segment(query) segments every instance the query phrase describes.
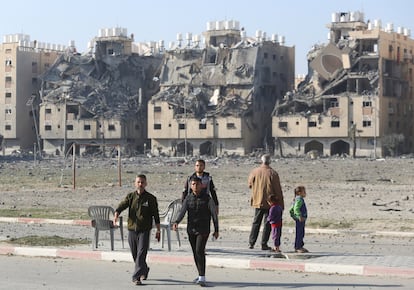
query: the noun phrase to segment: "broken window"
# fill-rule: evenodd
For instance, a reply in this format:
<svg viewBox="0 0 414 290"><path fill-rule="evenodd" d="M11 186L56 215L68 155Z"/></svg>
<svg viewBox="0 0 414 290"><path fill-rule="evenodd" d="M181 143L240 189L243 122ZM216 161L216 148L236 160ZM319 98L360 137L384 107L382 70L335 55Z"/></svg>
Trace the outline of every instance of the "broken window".
<svg viewBox="0 0 414 290"><path fill-rule="evenodd" d="M89 124L85 124L84 126L84 130L86 131L90 131L91 130L91 126Z"/></svg>
<svg viewBox="0 0 414 290"><path fill-rule="evenodd" d="M287 129L288 127L288 123L286 122L279 122L278 127L281 129Z"/></svg>
<svg viewBox="0 0 414 290"><path fill-rule="evenodd" d="M115 131L116 129L115 130L115 125L113 124L109 124L108 127L108 131Z"/></svg>
<svg viewBox="0 0 414 290"><path fill-rule="evenodd" d="M45 125L45 131L51 131L52 130L52 126L50 125Z"/></svg>
<svg viewBox="0 0 414 290"><path fill-rule="evenodd" d="M6 116L8 114L12 114L12 110L10 108L6 108L5 111Z"/></svg>
<svg viewBox="0 0 414 290"><path fill-rule="evenodd" d="M315 121L309 121L308 123L308 127L316 127L317 126L317 122Z"/></svg>
<svg viewBox="0 0 414 290"><path fill-rule="evenodd" d="M371 127L371 121L369 120L364 120L363 123L363 127Z"/></svg>
<svg viewBox="0 0 414 290"><path fill-rule="evenodd" d="M6 54L11 54L12 53L12 49L6 49L5 53L6 51Z"/></svg>
<svg viewBox="0 0 414 290"><path fill-rule="evenodd" d="M154 124L154 130L161 130L161 124Z"/></svg>
<svg viewBox="0 0 414 290"><path fill-rule="evenodd" d="M184 123L180 123L179 125L179 129L182 130L184 130L186 127Z"/></svg>
<svg viewBox="0 0 414 290"><path fill-rule="evenodd" d="M363 107L372 107L372 102L370 101L363 101Z"/></svg>
<svg viewBox="0 0 414 290"><path fill-rule="evenodd" d="M161 107L159 106L154 106L154 112L161 112Z"/></svg>
<svg viewBox="0 0 414 290"><path fill-rule="evenodd" d="M9 59L8 58L5 62L6 67L7 66L11 66L12 65L12 61Z"/></svg>
<svg viewBox="0 0 414 290"><path fill-rule="evenodd" d="M73 130L73 125L67 125L66 128L66 130L71 131Z"/></svg>
<svg viewBox="0 0 414 290"><path fill-rule="evenodd" d="M200 130L205 129L206 129L206 124L204 123L199 123L199 128Z"/></svg>
<svg viewBox="0 0 414 290"><path fill-rule="evenodd" d="M334 120L332 121L331 122L331 127L340 127L340 121Z"/></svg>
<svg viewBox="0 0 414 290"><path fill-rule="evenodd" d="M52 112L51 108L46 108L45 110L45 114L51 114Z"/></svg>
<svg viewBox="0 0 414 290"><path fill-rule="evenodd" d="M7 98L11 98L12 94L10 92L6 92L8 93L5 93L5 97Z"/></svg>
<svg viewBox="0 0 414 290"><path fill-rule="evenodd" d="M227 123L227 129L236 129L236 127L234 123Z"/></svg>
<svg viewBox="0 0 414 290"><path fill-rule="evenodd" d="M10 131L11 129L11 125L5 125L5 130Z"/></svg>

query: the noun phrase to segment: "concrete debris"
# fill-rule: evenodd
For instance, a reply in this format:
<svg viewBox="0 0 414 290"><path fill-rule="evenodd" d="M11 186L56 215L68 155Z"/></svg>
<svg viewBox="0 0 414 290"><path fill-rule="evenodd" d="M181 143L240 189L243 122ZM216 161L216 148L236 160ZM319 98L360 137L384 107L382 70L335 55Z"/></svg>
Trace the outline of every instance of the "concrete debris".
<svg viewBox="0 0 414 290"><path fill-rule="evenodd" d="M42 84L41 98L43 102L49 102L53 103L64 102L66 96L73 102L78 103L91 115L87 117L99 117L110 118L114 116L118 116L124 119L136 118L140 111L145 109L146 99L158 90L158 85L153 80L161 62L161 58L153 57L144 57L137 55L115 56L110 55L93 57L92 55L82 55L70 53L65 53L59 57L48 71L40 77Z"/></svg>

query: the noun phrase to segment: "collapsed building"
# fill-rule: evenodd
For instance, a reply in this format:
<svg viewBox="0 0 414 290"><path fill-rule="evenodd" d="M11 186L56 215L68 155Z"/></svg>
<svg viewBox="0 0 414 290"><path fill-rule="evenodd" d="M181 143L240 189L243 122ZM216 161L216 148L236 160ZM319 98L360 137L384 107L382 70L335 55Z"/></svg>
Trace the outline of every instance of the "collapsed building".
<svg viewBox="0 0 414 290"><path fill-rule="evenodd" d="M380 20L364 22L364 13L358 12L332 13L332 22L327 26L330 30L329 43L322 45L317 45L308 53L309 71L304 81L300 83L296 90L288 92L276 105L273 112L272 133L281 155L286 154L299 155L317 151L321 155L339 155L344 154L375 157L413 152L413 74L414 62L413 55L414 43L409 30L400 27L395 32L391 22L383 29Z"/></svg>
<svg viewBox="0 0 414 290"><path fill-rule="evenodd" d="M271 129L271 113L277 99L281 98L286 92L293 89L294 79L294 47L285 46L283 37L274 36L267 40L265 32L257 31L255 38L247 37L246 32L237 21L219 21L207 23L207 29L204 33L206 46L200 49L199 38L187 33L187 44L181 46L182 36L178 35L179 45L173 49L165 51L160 74L160 91L152 97L148 105L148 136L151 140L151 149L154 154L165 154L171 156L239 154L244 155L259 149L269 149L273 145Z"/></svg>
<svg viewBox="0 0 414 290"><path fill-rule="evenodd" d="M90 51L82 55L73 50L68 50L60 56L50 68L40 78L42 82L40 93L39 130L44 152L51 154L61 154L68 151L75 144L76 153L99 152L111 149L118 150L118 146L127 154L132 154L137 151L142 151L147 140L147 102L150 96L158 92L158 82L154 80L162 59L160 55L151 54L147 56L134 53L137 49L133 42L133 35L127 36L126 29L120 28L100 30L98 37L94 38Z"/></svg>

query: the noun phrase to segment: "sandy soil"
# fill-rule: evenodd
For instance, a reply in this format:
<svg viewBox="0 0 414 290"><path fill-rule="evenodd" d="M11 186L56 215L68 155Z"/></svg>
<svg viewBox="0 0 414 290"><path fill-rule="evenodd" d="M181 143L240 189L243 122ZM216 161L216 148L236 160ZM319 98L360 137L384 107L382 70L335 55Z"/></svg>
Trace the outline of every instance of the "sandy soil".
<svg viewBox="0 0 414 290"><path fill-rule="evenodd" d="M305 159L274 159L271 165L279 173L287 207L293 198L293 188L298 185L305 185L308 194L306 199L309 215L308 226L312 227L378 231L414 231L414 158L382 159L374 160L368 159L324 158L315 160ZM71 160L52 159L39 162L7 159L0 159L0 211L4 216L7 210L19 211L21 216L31 216L39 212L47 212L73 218L85 218L88 205L102 204L114 206L133 188L133 181L136 173L143 173L147 175L149 183L147 189L158 197L161 210L172 200L180 197L184 182L187 176L193 172L195 159L186 162L182 159L137 157L122 160L120 174L117 159L100 159L78 158L75 167L75 189L73 189L73 170ZM247 177L250 171L259 164L259 157L229 157L225 158L207 159L206 171L210 172L216 185L220 204L221 224L250 226L253 212L249 204L250 194L247 184ZM283 217L287 226L293 224L286 210Z"/></svg>

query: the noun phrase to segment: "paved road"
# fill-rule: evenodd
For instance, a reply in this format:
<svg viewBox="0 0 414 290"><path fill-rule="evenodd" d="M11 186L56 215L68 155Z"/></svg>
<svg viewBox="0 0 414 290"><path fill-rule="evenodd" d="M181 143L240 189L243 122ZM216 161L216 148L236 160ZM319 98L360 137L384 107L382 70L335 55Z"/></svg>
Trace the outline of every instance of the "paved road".
<svg viewBox="0 0 414 290"><path fill-rule="evenodd" d="M1 272L0 289L44 289L51 289L55 290L64 289L97 289L101 290L110 289L130 289L140 287L147 289L198 289L191 281L196 275L195 267L189 266L173 266L166 264L152 264L150 275L144 286L135 286L130 281L133 264L126 262L115 262L88 260L57 259L33 257L9 256L0 256L0 266ZM395 289L402 290L414 289L414 279L407 279L384 277L368 277L348 275L332 275L313 273L308 273L250 270L208 267L207 272L210 287L217 289L291 289L322 290L327 289L331 290L358 289Z"/></svg>

